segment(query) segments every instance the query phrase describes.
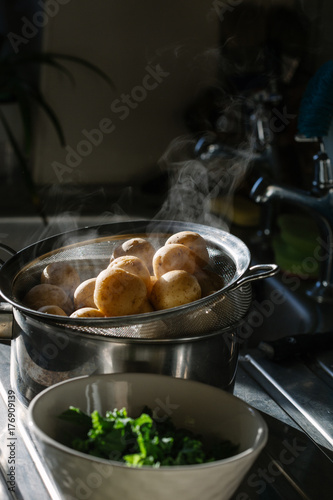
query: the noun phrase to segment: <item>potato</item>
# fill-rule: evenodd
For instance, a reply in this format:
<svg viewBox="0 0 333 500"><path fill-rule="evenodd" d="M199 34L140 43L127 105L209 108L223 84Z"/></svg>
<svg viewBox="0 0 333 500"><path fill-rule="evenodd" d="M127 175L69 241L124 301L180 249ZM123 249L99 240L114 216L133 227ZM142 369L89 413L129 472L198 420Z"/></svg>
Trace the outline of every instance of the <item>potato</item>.
<svg viewBox="0 0 333 500"><path fill-rule="evenodd" d="M219 275L210 270L203 269L199 269L194 272L194 275L197 279L200 285L203 297L211 294L223 288L224 284L223 278Z"/></svg>
<svg viewBox="0 0 333 500"><path fill-rule="evenodd" d="M67 316L67 315L64 310L59 307L60 306L52 305L46 305L48 306L43 306L38 309L39 312L41 312L54 315Z"/></svg>
<svg viewBox="0 0 333 500"><path fill-rule="evenodd" d="M147 313L152 312L155 310L153 306L149 300L147 298L143 303L139 311L138 312L139 314L143 313Z"/></svg>
<svg viewBox="0 0 333 500"><path fill-rule="evenodd" d="M109 265L110 268L118 267L139 277L143 280L147 288L148 293L150 293L152 286L151 280L150 273L146 265L143 260L135 256L121 256L112 261Z"/></svg>
<svg viewBox="0 0 333 500"><path fill-rule="evenodd" d="M78 273L73 266L68 263L64 262L55 262L46 266L42 273L41 278L41 283L46 284L55 285L63 288L68 295L72 296L75 290L80 283L80 277Z"/></svg>
<svg viewBox="0 0 333 500"><path fill-rule="evenodd" d="M97 307L105 316L119 316L135 314L139 313L140 309L147 298L147 287L141 278L120 268L109 266L97 276L94 295L94 300Z"/></svg>
<svg viewBox="0 0 333 500"><path fill-rule="evenodd" d="M152 276L150 276L150 284L148 294L148 300L151 293L153 286L157 280L158 278L154 275Z"/></svg>
<svg viewBox="0 0 333 500"><path fill-rule="evenodd" d="M169 237L165 244L165 245L174 244L182 244L189 248L196 256L196 261L199 266L203 267L208 264L209 260L209 254L207 249L207 245L205 240L202 236L195 232L189 231L181 231Z"/></svg>
<svg viewBox="0 0 333 500"><path fill-rule="evenodd" d="M55 305L59 307L64 310L66 314L70 314L73 310L73 304L71 300L63 288L60 288L59 286L48 284L38 284L33 287L28 291L23 300L24 305L31 309L37 310L44 306Z"/></svg>
<svg viewBox="0 0 333 500"><path fill-rule="evenodd" d="M136 237L128 240L119 245L115 248L112 256L111 261L119 257L124 256L135 256L139 258L144 262L148 269L151 274L152 272L152 263L153 257L155 253L155 249L151 243L143 238Z"/></svg>
<svg viewBox="0 0 333 500"><path fill-rule="evenodd" d="M96 278L91 278L82 282L75 290L73 299L74 301L74 308L77 309L84 307L96 308L94 300L94 292L95 288Z"/></svg>
<svg viewBox="0 0 333 500"><path fill-rule="evenodd" d="M201 298L201 288L196 278L191 274L183 270L173 270L175 271L170 271L164 274L158 279L154 285L150 296L150 300L153 306L156 310L167 309L187 304Z"/></svg>
<svg viewBox="0 0 333 500"><path fill-rule="evenodd" d="M103 313L99 310L95 308L89 307L85 307L78 309L71 314L70 317L74 318L78 318L97 317L105 317Z"/></svg>
<svg viewBox="0 0 333 500"><path fill-rule="evenodd" d="M193 273L196 267L196 258L194 253L187 247L181 244L169 244L158 249L153 258L153 268L155 276L159 279L164 274L172 270L183 270L189 273Z"/></svg>

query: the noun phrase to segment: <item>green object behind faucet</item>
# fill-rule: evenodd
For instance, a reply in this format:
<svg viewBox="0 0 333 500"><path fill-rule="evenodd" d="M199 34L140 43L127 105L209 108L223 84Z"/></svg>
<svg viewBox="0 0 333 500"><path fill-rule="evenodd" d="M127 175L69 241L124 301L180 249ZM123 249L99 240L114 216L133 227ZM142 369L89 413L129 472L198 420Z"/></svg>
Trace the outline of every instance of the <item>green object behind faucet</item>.
<svg viewBox="0 0 333 500"><path fill-rule="evenodd" d="M319 246L318 238L319 232L316 224L312 217L304 214L283 214L278 217L277 224L279 231L273 238L272 244L275 255L276 262L283 271L311 278L316 278L318 274L319 263L316 259L316 250Z"/></svg>

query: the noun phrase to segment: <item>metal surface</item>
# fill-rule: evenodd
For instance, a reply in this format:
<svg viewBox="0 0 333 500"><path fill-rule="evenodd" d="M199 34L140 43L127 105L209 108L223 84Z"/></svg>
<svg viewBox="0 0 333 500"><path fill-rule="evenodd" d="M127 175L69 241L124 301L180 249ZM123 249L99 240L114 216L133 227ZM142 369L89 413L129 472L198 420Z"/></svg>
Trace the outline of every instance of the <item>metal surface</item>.
<svg viewBox="0 0 333 500"><path fill-rule="evenodd" d="M320 354L303 359L298 358L281 365L264 358L260 352L255 349L242 353L235 386L235 394L262 412L269 427L269 441L263 452L232 500L248 500L254 498L300 500L324 500L332 498L333 477L333 444L331 439L333 426L333 378L322 379L320 369L313 369L314 366L328 366L332 363L333 352Z"/></svg>
<svg viewBox="0 0 333 500"><path fill-rule="evenodd" d="M246 354L243 365L246 370L284 410L290 417L312 439L333 459L333 378L324 380L315 368L315 359L321 360L320 354L317 358L312 358L312 369L308 364L298 358L283 364L271 362L255 350ZM331 351L328 365L332 365L333 359L333 354Z"/></svg>

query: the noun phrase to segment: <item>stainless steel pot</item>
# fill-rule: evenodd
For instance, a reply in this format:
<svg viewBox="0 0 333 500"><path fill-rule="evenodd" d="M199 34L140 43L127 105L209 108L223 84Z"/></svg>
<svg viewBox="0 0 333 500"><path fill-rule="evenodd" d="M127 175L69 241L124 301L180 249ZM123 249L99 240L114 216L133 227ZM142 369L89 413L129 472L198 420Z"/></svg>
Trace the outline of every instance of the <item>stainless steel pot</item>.
<svg viewBox="0 0 333 500"><path fill-rule="evenodd" d="M77 376L104 373L133 372L156 373L200 381L232 392L236 373L238 357L237 326L202 336L192 338L168 340L148 340L107 337L65 331L62 327L56 327L44 324L14 308L14 331L11 350L11 382L13 388L24 405L28 405L32 398L45 388L63 380Z"/></svg>
<svg viewBox="0 0 333 500"><path fill-rule="evenodd" d="M269 264L250 267L250 253L245 244L235 237L221 230L200 225L166 221L135 221L127 223L119 223L80 229L49 238L24 249L13 256L0 268L0 285L2 297L13 307L13 335L11 353L11 379L13 387L24 404L28 405L32 398L46 387L65 379L84 374L127 372L153 372L197 380L232 392L238 359L237 326L244 318L251 304L251 281L273 275L277 272L277 266ZM113 246L134 235L151 236L160 245L169 235L182 230L193 230L205 237L211 259L217 272L223 274L225 285L222 290L186 306L169 310L117 318L90 318L78 319L55 316L27 309L22 300L22 296L38 279L42 268L50 262L64 260L77 263L81 271L94 268L94 273L108 262Z"/></svg>

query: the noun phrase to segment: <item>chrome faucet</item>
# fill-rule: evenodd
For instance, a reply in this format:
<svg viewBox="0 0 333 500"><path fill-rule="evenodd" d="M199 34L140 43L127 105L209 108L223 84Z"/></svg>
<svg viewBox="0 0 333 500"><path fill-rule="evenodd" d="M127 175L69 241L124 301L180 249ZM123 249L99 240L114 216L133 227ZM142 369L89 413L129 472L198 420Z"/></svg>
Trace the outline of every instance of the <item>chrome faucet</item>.
<svg viewBox="0 0 333 500"><path fill-rule="evenodd" d="M310 191L301 190L283 186L275 183L271 183L263 177L259 178L252 187L250 195L252 199L258 203L264 204L274 200L285 201L286 203L294 205L309 212L317 222L319 230L319 239L320 251L316 256L321 263L318 279L314 287L306 293L319 302L329 302L333 303L333 169L329 158L326 153L322 142L320 140L320 151L313 157L315 170L313 183ZM300 137L295 138L299 141L314 141L319 139L315 138L308 139Z"/></svg>

